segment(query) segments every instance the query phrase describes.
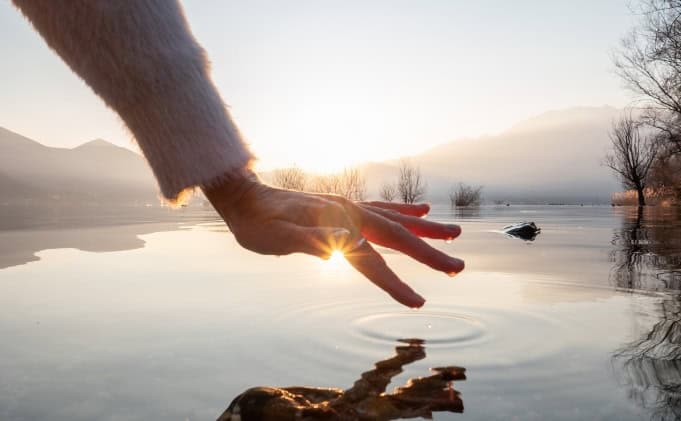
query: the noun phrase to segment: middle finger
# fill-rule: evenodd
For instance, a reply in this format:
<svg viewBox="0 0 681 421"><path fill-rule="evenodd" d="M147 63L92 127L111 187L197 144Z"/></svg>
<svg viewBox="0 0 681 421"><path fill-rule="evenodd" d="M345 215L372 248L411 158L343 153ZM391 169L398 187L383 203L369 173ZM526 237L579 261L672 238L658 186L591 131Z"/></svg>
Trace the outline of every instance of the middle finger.
<svg viewBox="0 0 681 421"><path fill-rule="evenodd" d="M417 217L402 214L392 211L379 208L366 204L360 204L359 206L393 221L399 223L415 235L433 239L452 240L460 235L461 231L460 226L452 224L443 224Z"/></svg>
<svg viewBox="0 0 681 421"><path fill-rule="evenodd" d="M464 264L463 260L449 256L414 235L404 227L398 223L389 220L369 210L356 206L362 219L361 230L365 237L371 242L400 251L433 268L444 272L451 276L455 275L464 269Z"/></svg>

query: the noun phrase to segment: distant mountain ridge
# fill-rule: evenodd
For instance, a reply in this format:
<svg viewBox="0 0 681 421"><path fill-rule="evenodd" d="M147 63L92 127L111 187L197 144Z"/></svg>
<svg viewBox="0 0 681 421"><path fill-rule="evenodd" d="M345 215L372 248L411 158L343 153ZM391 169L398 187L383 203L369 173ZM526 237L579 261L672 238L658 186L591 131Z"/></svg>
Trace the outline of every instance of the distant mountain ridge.
<svg viewBox="0 0 681 421"><path fill-rule="evenodd" d="M601 164L610 144L608 132L612 122L622 110L606 107L578 107L547 112L519 123L498 134L459 140L440 145L408 159L412 162L419 165L429 183L429 199L435 201L446 201L450 188L459 182L484 186L483 193L488 200L501 200L530 202L609 203L611 193L620 188L612 173ZM378 185L384 180L396 179L398 162L390 162L386 169L386 163L366 165L365 170L369 184L369 190L378 191Z"/></svg>
<svg viewBox="0 0 681 421"><path fill-rule="evenodd" d="M100 139L89 142L72 149L49 147L6 129L0 127L0 189L2 202L71 200L104 203L128 203L153 201L157 194L157 188L151 172L141 156L127 149L122 148Z"/></svg>
<svg viewBox="0 0 681 421"><path fill-rule="evenodd" d="M576 107L569 109L550 111L519 123L499 134L450 142L411 157L411 161L420 166L429 186L427 201L446 201L451 187L459 182L483 186L486 200L501 200L531 202L608 203L611 193L620 188L608 169L600 164L609 146L608 131L612 121L621 111L611 107ZM48 147L11 131L0 127L0 204L15 201L49 201L62 200L98 203L158 203L158 187L143 156L98 138L72 149ZM365 163L361 168L367 179L369 196L375 198L382 183L396 180L398 161Z"/></svg>

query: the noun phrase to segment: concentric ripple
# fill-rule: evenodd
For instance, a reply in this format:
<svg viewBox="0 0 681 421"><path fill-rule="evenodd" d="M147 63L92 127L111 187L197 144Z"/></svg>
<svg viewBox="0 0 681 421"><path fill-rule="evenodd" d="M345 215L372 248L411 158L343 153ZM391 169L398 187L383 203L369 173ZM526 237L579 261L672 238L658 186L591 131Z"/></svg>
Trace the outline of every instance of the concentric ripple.
<svg viewBox="0 0 681 421"><path fill-rule="evenodd" d="M388 352L402 339L422 339L430 356L441 355L449 359L452 354L470 363L488 366L509 366L543 359L564 351L574 333L568 325L558 323L546 314L530 312L519 308L507 308L452 305L430 305L430 310L396 310L394 305L359 300L302 306L287 309L274 320L279 327L279 333L288 337L304 338L304 342L298 342L291 345L291 351L299 358L338 365L340 359L373 354L379 355ZM289 341L283 338L282 344Z"/></svg>
<svg viewBox="0 0 681 421"><path fill-rule="evenodd" d="M352 321L352 331L370 340L382 341L390 344L404 338L421 338L430 346L446 346L459 345L483 339L486 333L485 325L480 321L464 314L440 312L420 312L407 311L403 312L395 312L371 314L358 317Z"/></svg>

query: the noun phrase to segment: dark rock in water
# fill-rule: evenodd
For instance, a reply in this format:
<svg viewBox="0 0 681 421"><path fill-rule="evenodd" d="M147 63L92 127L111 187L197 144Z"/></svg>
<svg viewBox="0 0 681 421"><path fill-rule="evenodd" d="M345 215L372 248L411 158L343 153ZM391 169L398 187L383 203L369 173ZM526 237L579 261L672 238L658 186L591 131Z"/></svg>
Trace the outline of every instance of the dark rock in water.
<svg viewBox="0 0 681 421"><path fill-rule="evenodd" d="M518 224L509 225L503 228L503 232L508 235L515 238L519 238L528 241L533 241L541 231L534 222L523 222Z"/></svg>

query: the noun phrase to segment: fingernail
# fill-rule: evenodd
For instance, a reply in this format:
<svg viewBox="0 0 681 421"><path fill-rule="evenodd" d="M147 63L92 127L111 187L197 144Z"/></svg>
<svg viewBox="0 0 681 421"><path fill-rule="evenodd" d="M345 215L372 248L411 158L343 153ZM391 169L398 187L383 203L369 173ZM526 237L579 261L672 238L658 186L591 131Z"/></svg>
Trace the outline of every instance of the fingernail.
<svg viewBox="0 0 681 421"><path fill-rule="evenodd" d="M359 248L365 244L366 242L366 238L364 237L360 237L351 247L349 250L349 251L353 251Z"/></svg>
<svg viewBox="0 0 681 421"><path fill-rule="evenodd" d="M413 304L409 307L413 309L418 309L422 307L425 303L425 299L419 295L414 293Z"/></svg>
<svg viewBox="0 0 681 421"><path fill-rule="evenodd" d="M465 267L465 263L462 259L452 258L451 261L452 266L452 270L447 273L450 277L452 277L463 271Z"/></svg>
<svg viewBox="0 0 681 421"><path fill-rule="evenodd" d="M337 242L347 239L351 234L349 230L345 229L337 229L339 230L335 230L332 234L333 239Z"/></svg>
<svg viewBox="0 0 681 421"><path fill-rule="evenodd" d="M452 239L459 236L460 235L462 231L460 226L456 225L451 225L447 228L449 228L449 231L453 238Z"/></svg>

